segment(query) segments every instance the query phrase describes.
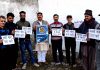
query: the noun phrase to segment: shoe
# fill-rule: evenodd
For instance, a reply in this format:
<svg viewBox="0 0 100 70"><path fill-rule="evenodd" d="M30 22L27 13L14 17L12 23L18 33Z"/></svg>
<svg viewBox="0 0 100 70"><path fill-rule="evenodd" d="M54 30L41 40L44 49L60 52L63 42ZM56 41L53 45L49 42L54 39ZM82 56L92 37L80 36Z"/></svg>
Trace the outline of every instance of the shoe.
<svg viewBox="0 0 100 70"><path fill-rule="evenodd" d="M27 63L25 63L24 65L23 63L22 69L25 70L27 65Z"/></svg>
<svg viewBox="0 0 100 70"><path fill-rule="evenodd" d="M73 67L76 67L78 65L74 64Z"/></svg>
<svg viewBox="0 0 100 70"><path fill-rule="evenodd" d="M43 65L48 65L48 62L42 62Z"/></svg>
<svg viewBox="0 0 100 70"><path fill-rule="evenodd" d="M34 62L33 66L37 67L41 66L39 64L35 63Z"/></svg>
<svg viewBox="0 0 100 70"><path fill-rule="evenodd" d="M56 63L55 62L51 62L51 65L55 65Z"/></svg>
<svg viewBox="0 0 100 70"><path fill-rule="evenodd" d="M56 63L54 64L56 65L60 65L62 63L58 62Z"/></svg>
<svg viewBox="0 0 100 70"><path fill-rule="evenodd" d="M67 65L63 62L61 62L62 65Z"/></svg>
<svg viewBox="0 0 100 70"><path fill-rule="evenodd" d="M48 62L44 62L44 64L48 65L49 63Z"/></svg>
<svg viewBox="0 0 100 70"><path fill-rule="evenodd" d="M16 69L11 69L14 70L18 70L18 68L14 68Z"/></svg>
<svg viewBox="0 0 100 70"><path fill-rule="evenodd" d="M71 64L65 63L65 66L69 67L70 65Z"/></svg>

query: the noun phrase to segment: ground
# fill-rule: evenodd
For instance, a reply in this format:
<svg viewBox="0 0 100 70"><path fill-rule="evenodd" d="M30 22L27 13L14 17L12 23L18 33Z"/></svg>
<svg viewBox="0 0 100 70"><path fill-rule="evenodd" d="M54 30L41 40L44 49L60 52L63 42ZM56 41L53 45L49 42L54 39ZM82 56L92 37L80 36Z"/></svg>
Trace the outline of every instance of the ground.
<svg viewBox="0 0 100 70"><path fill-rule="evenodd" d="M47 64L41 64L40 67L37 68L33 66L32 65L29 59L29 55L28 57L27 52L26 54L28 58L27 61L28 59L27 69L25 70L83 70L81 66L80 66L78 63L76 67L69 66L63 65L53 65L51 64L52 60L52 58L51 51L49 51L47 55ZM16 67L19 67L15 70L21 70L22 64L21 63L21 59L20 54L19 52L18 64L17 62L18 66ZM64 62L66 62L65 56L64 58ZM34 53L34 54L36 58L36 53Z"/></svg>

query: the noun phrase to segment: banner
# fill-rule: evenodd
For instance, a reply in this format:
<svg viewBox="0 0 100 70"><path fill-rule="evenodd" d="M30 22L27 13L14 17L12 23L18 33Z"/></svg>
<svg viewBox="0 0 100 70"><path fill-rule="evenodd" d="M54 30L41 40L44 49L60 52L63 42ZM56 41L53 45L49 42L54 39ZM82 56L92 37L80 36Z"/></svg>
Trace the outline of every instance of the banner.
<svg viewBox="0 0 100 70"><path fill-rule="evenodd" d="M15 38L25 38L25 31L23 30L17 30L16 28L15 33Z"/></svg>
<svg viewBox="0 0 100 70"><path fill-rule="evenodd" d="M70 37L75 38L75 30L65 30L65 37Z"/></svg>
<svg viewBox="0 0 100 70"><path fill-rule="evenodd" d="M52 36L62 36L62 29L57 28L53 28L52 31Z"/></svg>
<svg viewBox="0 0 100 70"><path fill-rule="evenodd" d="M39 24L36 29L36 42L38 43L46 41L48 41L49 36L48 35L48 26L44 25L40 26Z"/></svg>
<svg viewBox="0 0 100 70"><path fill-rule="evenodd" d="M13 35L5 35L1 36L3 41L3 45L8 45L15 44L14 38Z"/></svg>

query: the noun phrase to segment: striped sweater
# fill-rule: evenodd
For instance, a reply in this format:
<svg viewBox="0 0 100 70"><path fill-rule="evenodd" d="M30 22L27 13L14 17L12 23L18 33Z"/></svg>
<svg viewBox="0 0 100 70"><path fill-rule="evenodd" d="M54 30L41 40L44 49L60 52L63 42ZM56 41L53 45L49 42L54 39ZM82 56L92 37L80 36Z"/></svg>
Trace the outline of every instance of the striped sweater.
<svg viewBox="0 0 100 70"><path fill-rule="evenodd" d="M59 24L55 24L55 22L51 23L50 25L51 37L52 40L57 40L62 39L62 36L52 36L52 30L53 28L57 28L62 29L63 28L63 24L60 22L57 23Z"/></svg>

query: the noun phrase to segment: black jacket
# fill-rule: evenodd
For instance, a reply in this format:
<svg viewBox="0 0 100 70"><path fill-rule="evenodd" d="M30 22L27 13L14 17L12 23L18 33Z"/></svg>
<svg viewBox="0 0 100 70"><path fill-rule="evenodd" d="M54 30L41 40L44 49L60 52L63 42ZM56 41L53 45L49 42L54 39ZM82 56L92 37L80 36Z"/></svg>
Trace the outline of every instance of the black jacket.
<svg viewBox="0 0 100 70"><path fill-rule="evenodd" d="M10 33L11 35L12 33L12 31L16 29L17 29L17 25L15 23L11 23L7 22L5 24L5 28L9 29ZM18 38L15 38L15 46L18 46ZM12 46L13 46L13 45L12 44Z"/></svg>
<svg viewBox="0 0 100 70"><path fill-rule="evenodd" d="M80 25L78 32L84 34L88 33L88 30L91 29L95 29L96 25L98 24L93 17L91 20L87 22L88 21L83 20L85 21ZM95 46L95 40L93 39L89 39L91 40L87 41L87 45L90 46ZM80 43L83 44L85 43Z"/></svg>
<svg viewBox="0 0 100 70"><path fill-rule="evenodd" d="M63 28L66 29L71 30L75 30L74 25L74 23L73 23L69 25L68 23L64 25ZM65 40L71 41L75 41L75 38L65 37Z"/></svg>

